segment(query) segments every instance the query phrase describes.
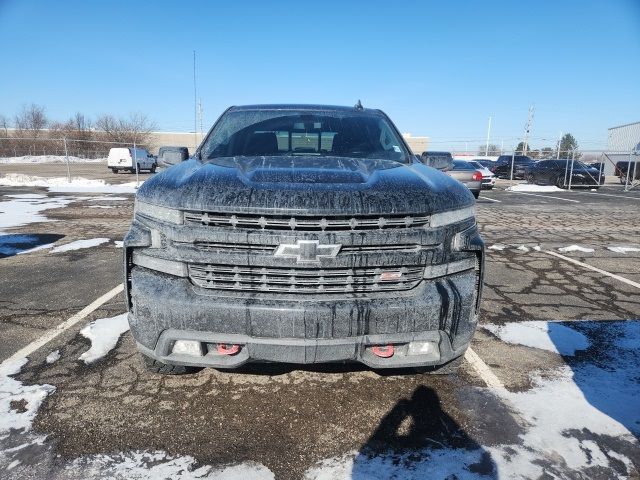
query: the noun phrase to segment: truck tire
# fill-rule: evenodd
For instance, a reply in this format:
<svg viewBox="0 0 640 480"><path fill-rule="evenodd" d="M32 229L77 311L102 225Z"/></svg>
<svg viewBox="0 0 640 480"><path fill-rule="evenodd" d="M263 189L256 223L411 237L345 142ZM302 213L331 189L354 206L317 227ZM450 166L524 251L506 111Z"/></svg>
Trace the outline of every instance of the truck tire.
<svg viewBox="0 0 640 480"><path fill-rule="evenodd" d="M565 188L564 180L564 176L562 176L558 175L555 180L554 182L555 186L562 189Z"/></svg>
<svg viewBox="0 0 640 480"><path fill-rule="evenodd" d="M156 164L153 164L150 170L150 174L151 172L152 174L156 172Z"/></svg>
<svg viewBox="0 0 640 480"><path fill-rule="evenodd" d="M112 172L115 174L119 173L118 172L118 169L116 168L111 168Z"/></svg>
<svg viewBox="0 0 640 480"><path fill-rule="evenodd" d="M166 364L146 356L147 355L140 354L143 365L147 371L157 374L168 375L181 375L195 373L202 369L188 366Z"/></svg>

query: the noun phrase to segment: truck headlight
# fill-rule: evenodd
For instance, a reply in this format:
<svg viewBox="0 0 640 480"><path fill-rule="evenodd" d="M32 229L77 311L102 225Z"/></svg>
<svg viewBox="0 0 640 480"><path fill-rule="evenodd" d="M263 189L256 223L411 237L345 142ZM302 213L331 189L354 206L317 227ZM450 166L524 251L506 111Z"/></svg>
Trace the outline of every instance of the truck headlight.
<svg viewBox="0 0 640 480"><path fill-rule="evenodd" d="M142 201L136 199L134 209L134 214L138 214L157 220L169 223L178 224L183 224L183 212L179 210L155 205Z"/></svg>
<svg viewBox="0 0 640 480"><path fill-rule="evenodd" d="M433 227L439 227L452 224L475 217L475 206L470 206L460 209L442 212L431 215L430 226Z"/></svg>

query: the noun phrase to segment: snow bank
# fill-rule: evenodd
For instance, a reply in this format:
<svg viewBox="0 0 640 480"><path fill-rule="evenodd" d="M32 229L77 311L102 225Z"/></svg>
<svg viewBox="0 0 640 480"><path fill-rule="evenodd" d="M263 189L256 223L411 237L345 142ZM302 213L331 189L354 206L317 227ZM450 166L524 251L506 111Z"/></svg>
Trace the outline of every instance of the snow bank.
<svg viewBox="0 0 640 480"><path fill-rule="evenodd" d="M24 186L48 188L49 192L60 193L68 193L73 192L80 193L84 192L95 193L104 193L133 194L137 191L136 182L131 182L119 184L107 184L103 179L88 179L81 177L72 177L70 182L66 177L41 177L22 174L12 173L0 178L0 185L5 186ZM143 185L141 180L140 185Z"/></svg>
<svg viewBox="0 0 640 480"><path fill-rule="evenodd" d="M35 163L66 163L66 156L62 155L26 155L28 156L8 157L0 157L0 164L12 164ZM69 155L68 159L69 163L106 163L107 158L86 159Z"/></svg>
<svg viewBox="0 0 640 480"><path fill-rule="evenodd" d="M555 186L544 186L525 183L521 183L506 188L505 190L509 191L518 192L542 192L540 193L558 192L565 191Z"/></svg>
<svg viewBox="0 0 640 480"><path fill-rule="evenodd" d="M79 240L75 241L53 248L50 253L59 253L76 250L89 248L97 246L110 241L110 239L106 238L96 238L92 239Z"/></svg>
<svg viewBox="0 0 640 480"><path fill-rule="evenodd" d="M632 247L616 246L612 246L614 247L607 247L607 249L613 252L618 253L625 254L629 252L640 252L640 248Z"/></svg>
<svg viewBox="0 0 640 480"><path fill-rule="evenodd" d="M577 251L581 252L588 253L594 252L594 249L577 245L570 245L570 246L558 248L559 251L565 253Z"/></svg>
<svg viewBox="0 0 640 480"><path fill-rule="evenodd" d="M574 356L576 351L588 349L591 344L585 335L573 329L558 323L539 321L527 321L523 322L514 322L503 325L487 324L482 326L500 338L504 342L521 345L546 350L568 356Z"/></svg>
<svg viewBox="0 0 640 480"><path fill-rule="evenodd" d="M97 319L81 330L80 334L91 341L91 345L90 349L82 354L78 360L84 361L86 364L90 364L98 360L106 355L111 350L115 347L121 335L125 332L129 330L129 326L126 313L114 317Z"/></svg>

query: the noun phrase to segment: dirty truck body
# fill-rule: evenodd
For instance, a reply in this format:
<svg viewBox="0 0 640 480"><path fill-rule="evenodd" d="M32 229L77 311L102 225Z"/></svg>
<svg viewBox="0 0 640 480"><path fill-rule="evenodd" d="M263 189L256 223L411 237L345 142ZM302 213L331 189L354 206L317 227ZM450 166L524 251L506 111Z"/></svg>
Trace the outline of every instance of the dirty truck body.
<svg viewBox="0 0 640 480"><path fill-rule="evenodd" d="M476 329L482 284L484 247L476 226L473 194L451 177L419 162L385 114L377 110L323 106L267 105L229 108L216 123L194 157L147 180L137 193L134 219L125 240L125 284L131 330L142 355L157 364L233 368L249 362L305 363L359 361L373 368L438 366L456 360L464 353Z"/></svg>

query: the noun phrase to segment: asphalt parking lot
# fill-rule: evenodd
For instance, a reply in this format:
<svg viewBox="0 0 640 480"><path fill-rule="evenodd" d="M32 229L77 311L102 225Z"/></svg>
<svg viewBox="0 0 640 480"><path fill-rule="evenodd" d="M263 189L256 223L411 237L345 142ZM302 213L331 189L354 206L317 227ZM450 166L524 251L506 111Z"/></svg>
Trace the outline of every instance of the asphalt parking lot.
<svg viewBox="0 0 640 480"><path fill-rule="evenodd" d="M122 282L120 242L132 217L132 194L52 193L41 187L0 187L0 202L58 202L54 208L39 212L45 217L0 232L30 236L29 248L52 246L16 255L7 250L0 257L0 360L4 361L66 323L52 340L30 352L20 371L0 371L0 405L22 422L28 416L33 428L0 421L0 478L276 478L280 479L379 478L640 478L640 388L638 343L640 339L640 190L625 191L614 185L594 190L542 193L505 191L502 181L494 191L483 192L477 203L478 219L487 247L487 267L480 328L460 373L453 376L422 375L411 372L376 372L356 365L294 366L251 365L233 373L208 369L183 377L163 377L144 372L128 331L103 357L90 364L77 360L92 344L79 332L93 320L115 317L125 312L123 295L112 290ZM122 183L135 177L99 171L103 165L76 166L84 177ZM90 239L105 239L94 247L53 252L59 246ZM48 176L47 166L11 166L11 172ZM51 362L50 354L57 350L60 358ZM114 291L103 303L94 301Z"/></svg>

